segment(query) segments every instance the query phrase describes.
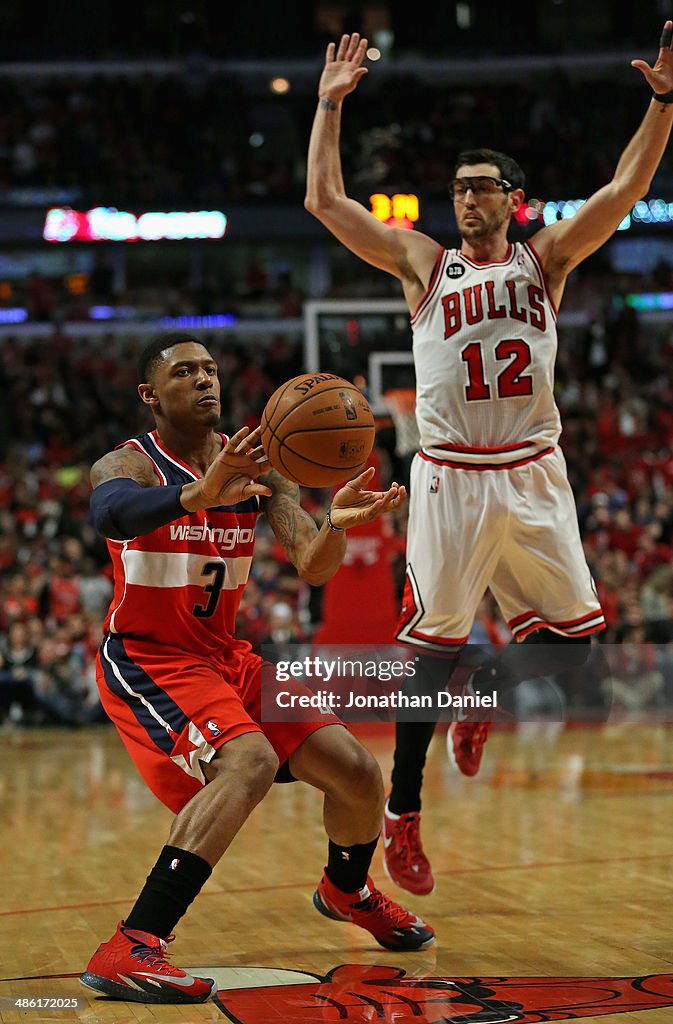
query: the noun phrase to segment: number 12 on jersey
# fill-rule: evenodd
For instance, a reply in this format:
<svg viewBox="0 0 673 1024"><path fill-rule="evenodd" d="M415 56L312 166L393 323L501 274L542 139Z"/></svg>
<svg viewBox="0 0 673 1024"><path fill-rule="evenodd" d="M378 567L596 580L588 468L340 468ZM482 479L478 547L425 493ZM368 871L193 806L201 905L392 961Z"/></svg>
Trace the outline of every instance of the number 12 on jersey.
<svg viewBox="0 0 673 1024"><path fill-rule="evenodd" d="M494 349L495 360L506 363L501 369L495 368L495 383L498 398L523 397L533 395L533 377L523 372L531 364L531 351L527 342L519 338L501 340ZM492 396L492 384L487 381L481 342L474 342L467 345L461 352L461 358L467 365L468 382L465 388L466 401L478 401L489 400Z"/></svg>

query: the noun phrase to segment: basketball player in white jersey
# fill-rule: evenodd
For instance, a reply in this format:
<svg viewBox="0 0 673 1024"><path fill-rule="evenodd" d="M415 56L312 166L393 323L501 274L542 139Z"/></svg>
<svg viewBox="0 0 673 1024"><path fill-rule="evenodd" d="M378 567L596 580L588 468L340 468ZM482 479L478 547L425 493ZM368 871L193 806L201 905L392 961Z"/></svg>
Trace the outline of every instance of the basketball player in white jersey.
<svg viewBox="0 0 673 1024"><path fill-rule="evenodd" d="M406 583L397 639L419 651L422 677L433 687L445 687L457 654L468 638L479 601L489 586L516 640L501 656L480 669L474 680L501 692L526 677L582 664L588 659L590 635L605 625L582 549L574 503L559 443L561 425L553 394L557 311L569 272L610 237L636 202L647 193L667 143L673 120L673 22L666 20L655 65L633 60L654 93L639 127L618 162L613 178L586 201L572 218L541 228L531 243L508 243L508 223L524 201L524 174L513 158L486 148L460 153L450 187L461 244L450 251L421 232L397 229L379 221L345 193L339 150L341 106L365 74L366 40L353 33L328 46L308 154L306 208L357 256L400 279L411 314L421 449L412 463ZM398 722L392 788L384 819L386 871L397 884L415 893L430 893L435 883L420 841L420 795L426 752L436 723ZM448 749L459 769L469 776L477 773L489 724L470 720L450 725Z"/></svg>

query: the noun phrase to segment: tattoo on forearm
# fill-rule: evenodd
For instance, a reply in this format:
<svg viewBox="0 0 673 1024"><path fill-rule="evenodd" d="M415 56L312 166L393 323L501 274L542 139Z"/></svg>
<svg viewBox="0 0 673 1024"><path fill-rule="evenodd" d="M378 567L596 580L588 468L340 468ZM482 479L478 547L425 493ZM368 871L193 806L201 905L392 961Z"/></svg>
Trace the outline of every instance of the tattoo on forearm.
<svg viewBox="0 0 673 1024"><path fill-rule="evenodd" d="M284 498L281 498L267 506L266 513L269 522L277 539L291 558L295 555L297 532L297 508Z"/></svg>
<svg viewBox="0 0 673 1024"><path fill-rule="evenodd" d="M309 514L297 504L293 502L285 496L280 496L276 500L270 499L265 509L265 513L275 535L294 564L297 565L302 553L318 533L317 526Z"/></svg>
<svg viewBox="0 0 673 1024"><path fill-rule="evenodd" d="M281 497L287 498L299 507L300 495L299 485L293 483L273 469L270 469L259 477L260 482L266 484L273 492L272 496L264 499L265 511L277 501Z"/></svg>
<svg viewBox="0 0 673 1024"><path fill-rule="evenodd" d="M260 479L273 489L273 495L263 500L263 511L277 539L295 565L299 546L309 543L318 532L317 526L311 517L299 504L300 488L273 470Z"/></svg>
<svg viewBox="0 0 673 1024"><path fill-rule="evenodd" d="M320 107L325 110L336 110L336 105L331 99L327 98L320 99Z"/></svg>

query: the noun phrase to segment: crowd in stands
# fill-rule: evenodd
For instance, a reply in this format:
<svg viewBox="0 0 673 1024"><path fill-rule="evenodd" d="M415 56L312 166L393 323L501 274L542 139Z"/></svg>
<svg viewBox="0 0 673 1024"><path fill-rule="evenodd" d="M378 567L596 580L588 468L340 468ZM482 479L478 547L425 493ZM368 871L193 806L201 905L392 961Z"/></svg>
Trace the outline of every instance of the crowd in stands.
<svg viewBox="0 0 673 1024"><path fill-rule="evenodd" d="M135 357L139 343L129 335L73 336L56 325L49 339L0 338L0 616L0 721L80 724L101 719L92 664L112 589L106 545L91 527L88 510L90 464L120 441L151 427L136 396ZM32 189L65 190L73 206L109 205L129 209L222 207L225 202L301 202L305 183L305 149L316 100L313 91L296 89L285 95L243 89L239 78L206 74L188 77L3 78L0 84L0 202ZM562 442L577 500L582 533L608 626L602 640L627 645L673 643L673 331L645 329L634 313L611 306L606 298L629 287L612 276L599 281L587 300L582 277L568 290L563 310L590 305L589 327L566 337L561 329L556 394L564 422ZM444 198L458 150L484 144L512 153L527 171L529 195L543 199L582 198L606 181L649 100L639 73L627 66L622 73L584 81L568 79L559 71L498 87L494 85L440 85L411 74L390 89L374 68L349 107L343 130L344 171L351 193L362 199L379 188L417 192L427 199ZM309 639L320 620L320 591L301 584L262 520L251 577L241 605L238 628L252 643ZM218 359L223 382L223 430L256 424L269 393L303 368L300 344L281 334L260 344L215 333L204 339ZM239 269L232 297L276 301L280 316L299 317L303 298L289 275L274 282L254 263ZM55 292L55 284L34 273L21 294L33 320L50 323L64 311L77 320L77 300ZM333 275L331 294L400 295L396 282L381 273L368 274L352 259L353 277ZM484 600L473 639L505 643L509 634L491 601ZM175 295L176 311L215 312L212 301L223 293L206 282L200 294ZM388 479L402 472L389 433L380 437ZM110 273L103 266L91 285L99 300L112 296ZM305 505L320 521L329 495L306 491ZM648 286L671 288L671 267L662 267ZM669 147L657 181L673 180L673 150ZM395 577L400 590L404 566L399 544L395 546ZM401 539L406 529L403 510L392 525Z"/></svg>
<svg viewBox="0 0 673 1024"><path fill-rule="evenodd" d="M4 78L0 86L0 199L38 189L61 191L79 208L103 205L134 209L182 208L187 199L192 209L219 207L236 202L300 201L305 187L305 151L315 104L315 91L305 86L278 96L270 93L266 82L255 90L233 77L207 73L195 81L188 76L25 78ZM620 73L612 69L599 78L577 81L558 69L524 76L517 82L479 84L477 68L470 84L428 82L420 73L390 80L374 66L344 118L342 147L346 182L359 199L385 187L445 199L458 150L484 144L511 153L527 171L529 195L544 199L581 198L605 183L646 107L649 96L639 74L627 65ZM671 173L671 155L664 156L661 174Z"/></svg>
<svg viewBox="0 0 673 1024"><path fill-rule="evenodd" d="M110 564L105 545L92 528L88 511L90 464L123 439L150 427L136 394L135 343L122 336L72 338L57 328L49 340L12 337L0 345L0 388L4 394L0 472L0 719L79 724L102 717L95 690L93 661L111 590ZM597 323L560 343L556 393L565 425L562 441L577 499L581 528L608 626L602 639L609 643L673 643L673 336L669 329L645 332L635 316L623 311L606 323ZM301 584L262 519L251 576L241 607L237 629L258 648L264 642L308 639L320 620L320 591ZM266 346L214 335L204 339L219 361L223 383L223 429L256 424L267 397L280 383L302 370L302 352L284 339L269 339ZM473 640L505 643L509 633L488 598L483 604ZM389 430L380 436L384 477L401 475ZM319 522L330 495L307 491L303 498ZM392 546L398 590L404 576L403 545ZM405 512L393 524L399 537L405 536Z"/></svg>

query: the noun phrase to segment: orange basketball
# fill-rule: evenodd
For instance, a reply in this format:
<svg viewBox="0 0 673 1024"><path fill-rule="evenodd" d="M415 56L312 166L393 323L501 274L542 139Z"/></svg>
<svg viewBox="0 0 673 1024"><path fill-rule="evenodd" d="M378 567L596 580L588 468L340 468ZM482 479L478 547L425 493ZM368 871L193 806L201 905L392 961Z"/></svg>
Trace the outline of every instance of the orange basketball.
<svg viewBox="0 0 673 1024"><path fill-rule="evenodd" d="M333 486L353 477L361 470L373 446L375 433L375 420L369 405L361 391L348 381L331 373L302 374L281 385L268 400L261 418L262 431L261 442L272 467L288 479L301 485L316 488Z"/></svg>

